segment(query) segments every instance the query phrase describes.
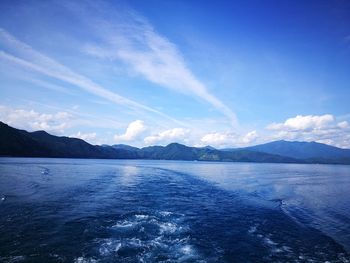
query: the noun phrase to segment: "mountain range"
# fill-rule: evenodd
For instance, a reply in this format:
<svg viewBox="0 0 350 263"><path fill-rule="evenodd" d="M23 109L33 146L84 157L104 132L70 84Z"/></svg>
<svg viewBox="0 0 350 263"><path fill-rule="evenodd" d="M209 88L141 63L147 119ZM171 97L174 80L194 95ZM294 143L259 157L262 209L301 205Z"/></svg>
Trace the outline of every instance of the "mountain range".
<svg viewBox="0 0 350 263"><path fill-rule="evenodd" d="M14 128L0 121L0 156L23 157L46 157L69 158L95 158L118 159L143 159L166 160L211 161L244 162L297 163L309 163L350 164L350 149L343 149L328 145L315 142L304 142L276 141L264 144L243 148L221 149L216 149L210 146L202 147L191 147L176 143L172 143L166 146L151 146L142 148L138 148L123 144L111 145L92 145L80 139L75 138L55 136L43 131L27 132L27 131Z"/></svg>

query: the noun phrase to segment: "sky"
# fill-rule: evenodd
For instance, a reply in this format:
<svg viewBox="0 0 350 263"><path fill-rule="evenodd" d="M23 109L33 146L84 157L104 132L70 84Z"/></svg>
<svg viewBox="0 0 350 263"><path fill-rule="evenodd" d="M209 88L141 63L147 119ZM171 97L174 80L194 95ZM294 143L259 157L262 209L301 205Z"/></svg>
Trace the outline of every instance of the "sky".
<svg viewBox="0 0 350 263"><path fill-rule="evenodd" d="M235 1L163 0L95 1L35 1L1 0L0 5L0 120L14 127L30 131L43 130L55 135L81 138L93 144L127 144L139 147L151 145L165 145L176 142L199 147L210 145L217 148L242 147L277 140L302 141L315 141L350 149L350 1L261 1L253 0Z"/></svg>

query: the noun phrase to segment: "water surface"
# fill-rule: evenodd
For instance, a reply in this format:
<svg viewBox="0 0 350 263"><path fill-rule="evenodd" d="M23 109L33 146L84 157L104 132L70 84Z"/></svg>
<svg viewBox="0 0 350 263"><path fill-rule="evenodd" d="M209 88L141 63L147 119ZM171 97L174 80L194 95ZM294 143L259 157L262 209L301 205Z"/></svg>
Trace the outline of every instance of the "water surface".
<svg viewBox="0 0 350 263"><path fill-rule="evenodd" d="M2 158L0 162L0 262L326 262L349 262L350 234L350 166L279 164L220 163L166 161L53 159Z"/></svg>

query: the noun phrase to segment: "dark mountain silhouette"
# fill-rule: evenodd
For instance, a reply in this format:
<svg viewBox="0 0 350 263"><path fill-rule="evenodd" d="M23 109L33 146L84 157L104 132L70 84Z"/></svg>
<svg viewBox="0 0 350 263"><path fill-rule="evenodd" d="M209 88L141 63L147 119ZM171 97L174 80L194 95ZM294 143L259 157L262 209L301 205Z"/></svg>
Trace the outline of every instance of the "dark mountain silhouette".
<svg viewBox="0 0 350 263"><path fill-rule="evenodd" d="M138 151L139 149L139 148L131 146L124 144L117 144L110 146L113 147L115 149L120 149L134 151Z"/></svg>
<svg viewBox="0 0 350 263"><path fill-rule="evenodd" d="M267 153L280 155L298 159L312 160L322 162L322 160L330 162L335 162L348 159L350 160L350 149L344 149L320 143L314 142L309 142L287 141L281 140L255 146L245 148L245 149L254 151Z"/></svg>
<svg viewBox="0 0 350 263"><path fill-rule="evenodd" d="M127 145L121 144L109 146L105 145L100 146L96 145L92 145L80 139L75 138L55 136L43 131L29 132L11 127L4 123L0 122L0 156L37 157L89 158L126 159L144 159L167 160L183 160L243 162L260 162L283 163L323 163L350 164L350 150L343 149L319 143L296 142L278 141L246 148L218 150L212 147L190 147L177 143L172 143L166 146L154 146L138 148Z"/></svg>
<svg viewBox="0 0 350 263"><path fill-rule="evenodd" d="M299 162L301 161L292 158L269 154L256 152L245 150L239 150L232 152L226 152L214 149L206 148L202 148L190 147L177 143L172 143L164 147L162 146L154 146L142 148L140 151L140 158L147 159L179 160L187 160L210 161L252 162L274 162L278 163L282 162L291 163Z"/></svg>
<svg viewBox="0 0 350 263"><path fill-rule="evenodd" d="M0 155L5 156L22 156L45 157L61 157L84 158L94 157L97 158L108 158L105 150L102 150L103 147L99 146L94 146L80 139L74 138L53 136L44 131L29 132L13 128L1 122L0 123Z"/></svg>

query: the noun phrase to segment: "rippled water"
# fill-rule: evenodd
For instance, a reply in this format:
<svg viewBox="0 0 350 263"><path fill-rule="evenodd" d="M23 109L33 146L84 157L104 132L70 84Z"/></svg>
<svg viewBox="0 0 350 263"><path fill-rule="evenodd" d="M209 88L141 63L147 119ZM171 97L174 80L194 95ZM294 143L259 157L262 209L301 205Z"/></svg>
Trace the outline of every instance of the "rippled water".
<svg viewBox="0 0 350 263"><path fill-rule="evenodd" d="M350 166L279 164L218 163L161 161L93 160L1 158L0 163L0 262L327 262L349 262L350 233Z"/></svg>

